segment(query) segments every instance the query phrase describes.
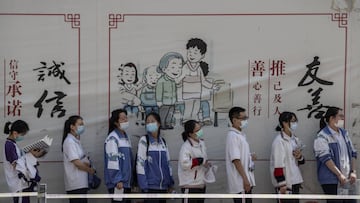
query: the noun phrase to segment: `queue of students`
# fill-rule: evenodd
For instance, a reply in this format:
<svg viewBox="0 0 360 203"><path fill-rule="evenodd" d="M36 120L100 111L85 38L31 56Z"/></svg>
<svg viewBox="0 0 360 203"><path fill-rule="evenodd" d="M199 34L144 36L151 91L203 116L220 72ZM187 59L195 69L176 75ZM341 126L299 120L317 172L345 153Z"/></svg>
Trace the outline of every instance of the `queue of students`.
<svg viewBox="0 0 360 203"><path fill-rule="evenodd" d="M104 181L109 194L130 193L135 181L142 193L168 193L174 191L174 184L168 146L161 132L161 119L158 113L153 112L146 114L146 134L139 139L136 156L132 155L132 143L126 131L129 126L126 110L118 109L112 112L109 121L109 131L104 143ZM317 165L318 180L325 194L338 195L338 188L347 183L354 184L357 178L355 161L357 153L352 144L347 131L343 128L344 118L342 110L336 107L329 107L321 122L321 128L314 142L314 148ZM299 194L303 180L299 167L306 162L302 152L303 145L300 139L295 133L298 123L297 116L292 112L282 112L279 116L279 122L276 128L278 134L271 145L270 168L271 179L276 193L283 194ZM256 155L252 153L244 130L248 125L248 117L244 108L234 107L229 110L229 119L231 124L226 137L225 161L229 193L240 194L251 194L256 184L254 175ZM204 133L199 122L194 120L189 120L184 123L184 130L182 134L183 143L179 152L178 167L179 186L182 193L206 193L207 173L211 173L213 167L208 159L204 139ZM41 179L37 170L37 158L43 156L43 151L36 149L24 154L17 144L29 130L28 124L20 119L12 123L6 123L4 133L8 134L4 149L4 168L6 180L11 192L33 191L35 186ZM88 177L96 172L92 166L81 144L80 139L85 129L82 117L74 115L65 120L62 143L65 189L68 194L87 194L88 188ZM87 203L87 198L68 199L70 203ZM148 203L164 203L167 199L157 199L151 198L144 201ZM328 203L345 203L356 202L356 200L327 200ZM25 203L30 202L28 197L14 198L14 203L21 202ZM183 202L203 203L205 199L183 199ZM279 202L292 203L298 203L300 199L279 199ZM33 163L30 170L20 170L24 163ZM244 202L251 203L252 199L240 199L234 198L234 203ZM113 199L112 202L123 202L130 203L131 199ZM32 171L32 173L26 173L22 171Z"/></svg>

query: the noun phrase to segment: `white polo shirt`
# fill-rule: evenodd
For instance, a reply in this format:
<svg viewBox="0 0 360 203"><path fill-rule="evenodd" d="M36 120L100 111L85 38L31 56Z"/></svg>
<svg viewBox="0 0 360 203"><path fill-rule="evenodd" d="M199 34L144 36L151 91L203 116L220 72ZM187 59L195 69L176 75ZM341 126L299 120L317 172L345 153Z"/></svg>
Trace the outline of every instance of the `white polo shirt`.
<svg viewBox="0 0 360 203"><path fill-rule="evenodd" d="M290 137L285 133L281 133L276 136L272 144L272 147L270 159L270 171L272 182L275 188L279 186L274 176L274 168L283 168L286 184L288 188L292 188L292 185L302 183L303 179L295 157L293 155L295 138L298 143L297 137Z"/></svg>
<svg viewBox="0 0 360 203"><path fill-rule="evenodd" d="M71 161L76 160L76 159L83 160L87 159L85 155L82 147L80 141L71 134L68 134L63 144L63 159L65 174L64 173L65 190L68 191L84 188L88 188L88 176L87 172L78 169Z"/></svg>
<svg viewBox="0 0 360 203"><path fill-rule="evenodd" d="M255 182L254 173L249 170L249 166L252 161L251 158L250 148L248 142L247 142L245 133L242 132L232 127L231 127L227 135L226 144L226 154L225 152L226 160L226 168L228 181L228 185L229 193L239 193L244 191L243 180L232 161L236 159L239 159L244 169L251 186L255 186Z"/></svg>

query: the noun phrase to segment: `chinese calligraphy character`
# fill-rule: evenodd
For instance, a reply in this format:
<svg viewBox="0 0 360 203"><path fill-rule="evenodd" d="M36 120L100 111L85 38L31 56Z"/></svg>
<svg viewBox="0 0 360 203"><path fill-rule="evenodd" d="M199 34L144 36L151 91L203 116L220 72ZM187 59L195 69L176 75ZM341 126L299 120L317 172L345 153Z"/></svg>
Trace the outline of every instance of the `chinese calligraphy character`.
<svg viewBox="0 0 360 203"><path fill-rule="evenodd" d="M43 103L44 99L46 103L49 103L55 100L56 100L56 104L53 108L51 112L51 117L53 117L55 112L56 113L59 112L58 116L57 117L59 118L64 116L66 111L67 110L63 109L63 103L61 100L67 95L62 92L58 91L56 91L54 92L56 96L45 100L45 98L47 97L48 93L47 89L46 91L45 89L41 97L40 98L34 105L35 108L38 108L37 117L40 118L42 114L43 110L42 101Z"/></svg>
<svg viewBox="0 0 360 203"><path fill-rule="evenodd" d="M298 84L298 86L306 86L311 84L315 81L323 85L333 85L333 82L323 80L317 77L317 73L319 68L318 66L320 65L319 57L317 56L315 56L313 62L305 66L308 68L308 69L306 73L303 78L302 78ZM310 80L307 82L305 82L308 77L310 77Z"/></svg>
<svg viewBox="0 0 360 203"><path fill-rule="evenodd" d="M271 76L276 76L285 75L285 62L282 60L272 60L272 63L270 68L271 74L270 72Z"/></svg>
<svg viewBox="0 0 360 203"><path fill-rule="evenodd" d="M252 76L254 77L255 75L259 75L261 77L263 76L263 72L265 72L266 68L265 70L265 65L264 61L260 60L259 61L255 60L252 64Z"/></svg>
<svg viewBox="0 0 360 203"><path fill-rule="evenodd" d="M13 84L8 86L8 90L6 95L9 95L14 98L17 95L15 94L22 95L22 91L21 93L20 88L22 87L19 81L17 81Z"/></svg>
<svg viewBox="0 0 360 203"><path fill-rule="evenodd" d="M18 70L17 72L18 66L18 61L16 60L10 60L9 67L10 69L9 74L12 79L12 80L16 80L16 76L18 75Z"/></svg>
<svg viewBox="0 0 360 203"><path fill-rule="evenodd" d="M59 77L59 79L64 79L64 80L67 84L71 84L71 82L66 78L65 74L65 70L61 70L60 67L65 65L65 63L63 62L57 63L54 61L53 60L53 65L49 67L47 67L47 63L45 62L39 62L44 66L37 68L33 69L33 71L38 71L38 81L44 81L45 71L46 69L47 71L47 76L51 76L53 75L55 77Z"/></svg>
<svg viewBox="0 0 360 203"><path fill-rule="evenodd" d="M21 103L23 102L19 101L21 100L15 99L11 101L8 101L7 110L7 115L10 116L20 116L21 114L21 110L22 106Z"/></svg>

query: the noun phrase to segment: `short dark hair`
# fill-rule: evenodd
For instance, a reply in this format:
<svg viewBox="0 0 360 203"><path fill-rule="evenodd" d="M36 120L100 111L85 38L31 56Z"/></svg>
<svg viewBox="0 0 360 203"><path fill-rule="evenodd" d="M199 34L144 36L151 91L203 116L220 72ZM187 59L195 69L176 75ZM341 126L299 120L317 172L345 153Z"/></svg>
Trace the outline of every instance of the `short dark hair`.
<svg viewBox="0 0 360 203"><path fill-rule="evenodd" d="M239 115L241 112L245 112L246 110L244 108L240 107L232 107L229 112L229 119L231 123L233 123L232 118L233 118Z"/></svg>
<svg viewBox="0 0 360 203"><path fill-rule="evenodd" d="M186 45L186 49L197 47L200 51L201 54L205 54L207 50L207 44L201 39L197 38L194 38L190 39Z"/></svg>

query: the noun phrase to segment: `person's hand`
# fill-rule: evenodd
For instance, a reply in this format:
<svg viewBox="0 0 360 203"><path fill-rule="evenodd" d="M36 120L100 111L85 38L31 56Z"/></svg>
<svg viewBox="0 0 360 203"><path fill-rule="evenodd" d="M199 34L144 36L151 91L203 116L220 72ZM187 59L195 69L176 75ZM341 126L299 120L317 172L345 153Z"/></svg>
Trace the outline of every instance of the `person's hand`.
<svg viewBox="0 0 360 203"><path fill-rule="evenodd" d="M210 163L207 159L203 165L206 169L207 168L211 167L212 163L211 165L211 161Z"/></svg>
<svg viewBox="0 0 360 203"><path fill-rule="evenodd" d="M118 182L116 186L117 189L121 190L123 187L123 183L122 182Z"/></svg>
<svg viewBox="0 0 360 203"><path fill-rule="evenodd" d="M279 186L279 190L280 194L286 194L287 190L287 186L285 185L280 187Z"/></svg>
<svg viewBox="0 0 360 203"><path fill-rule="evenodd" d="M92 175L96 173L96 170L95 169L90 167L89 171L89 175L90 174Z"/></svg>
<svg viewBox="0 0 360 203"><path fill-rule="evenodd" d="M350 184L354 184L356 182L357 178L357 176L355 172L351 172L349 177L350 181Z"/></svg>
<svg viewBox="0 0 360 203"><path fill-rule="evenodd" d="M34 157L39 158L41 157L46 153L45 150L41 149L33 149L31 150L30 151L30 152Z"/></svg>
<svg viewBox="0 0 360 203"><path fill-rule="evenodd" d="M256 161L257 160L257 156L254 151L252 154L251 152L251 159L252 161Z"/></svg>
<svg viewBox="0 0 360 203"><path fill-rule="evenodd" d="M300 149L295 149L297 150L293 150L293 155L297 160L301 159L302 155L302 154Z"/></svg>
<svg viewBox="0 0 360 203"><path fill-rule="evenodd" d="M343 186L346 182L346 178L341 172L338 176L338 180L339 180L341 186Z"/></svg>
<svg viewBox="0 0 360 203"><path fill-rule="evenodd" d="M220 87L220 85L216 84L214 84L212 88L213 90L218 91L219 91Z"/></svg>
<svg viewBox="0 0 360 203"><path fill-rule="evenodd" d="M250 182L249 182L247 178L246 177L243 181L243 185L244 185L245 192L250 192L251 188Z"/></svg>

